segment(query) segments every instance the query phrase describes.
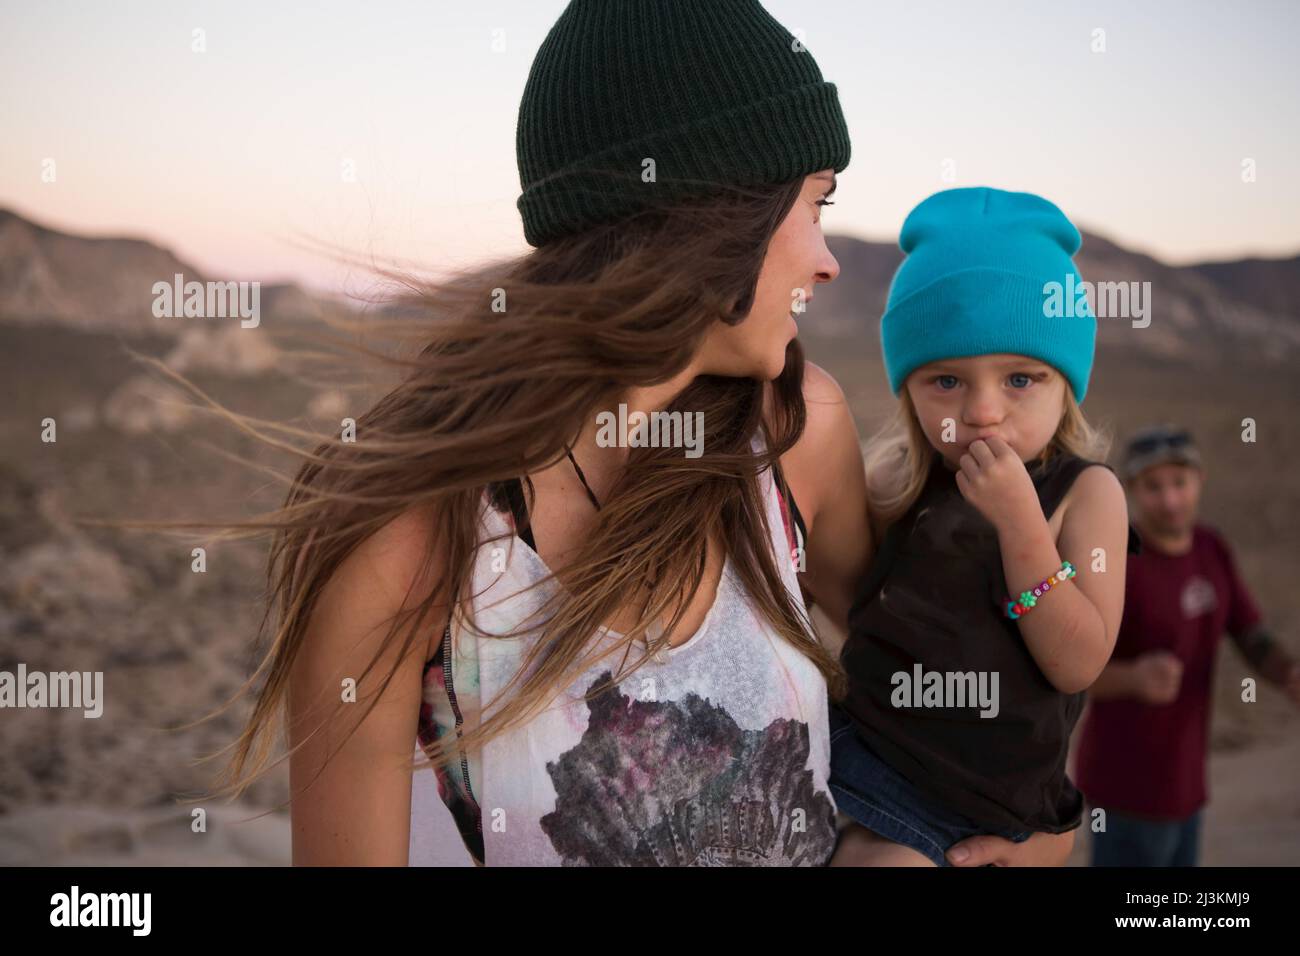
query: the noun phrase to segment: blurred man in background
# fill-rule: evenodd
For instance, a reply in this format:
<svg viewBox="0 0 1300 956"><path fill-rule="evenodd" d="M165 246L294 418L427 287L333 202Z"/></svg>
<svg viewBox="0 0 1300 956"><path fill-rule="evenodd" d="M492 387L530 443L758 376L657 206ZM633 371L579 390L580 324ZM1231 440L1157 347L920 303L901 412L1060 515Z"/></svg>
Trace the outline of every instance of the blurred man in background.
<svg viewBox="0 0 1300 956"><path fill-rule="evenodd" d="M1206 759L1215 655L1225 629L1258 675L1282 688L1300 706L1300 665L1265 632L1258 607L1237 569L1230 548L1215 530L1197 521L1204 473L1201 457L1188 431L1164 424L1139 432L1127 446L1123 470L1143 551L1128 558L1124 615L1112 659L1089 692L1090 706L1081 731L1075 779L1091 807L1105 810L1105 831L1092 834L1093 866L1190 866L1198 863L1201 816L1206 799Z"/></svg>

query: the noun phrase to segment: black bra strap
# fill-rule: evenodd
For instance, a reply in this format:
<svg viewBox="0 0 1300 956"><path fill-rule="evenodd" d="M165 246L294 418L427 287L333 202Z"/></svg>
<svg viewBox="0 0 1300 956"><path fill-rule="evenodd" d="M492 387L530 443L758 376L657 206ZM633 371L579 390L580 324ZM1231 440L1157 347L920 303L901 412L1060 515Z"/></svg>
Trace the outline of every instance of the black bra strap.
<svg viewBox="0 0 1300 956"><path fill-rule="evenodd" d="M493 506L499 511L509 508L517 534L536 554L537 550L527 511L526 498L521 480L516 477L507 481L490 483L488 487L488 492Z"/></svg>
<svg viewBox="0 0 1300 956"><path fill-rule="evenodd" d="M515 519L516 532L527 545L536 553L537 550L527 510L526 499L521 480L516 478L508 482L507 488L511 509Z"/></svg>
<svg viewBox="0 0 1300 956"><path fill-rule="evenodd" d="M785 500L789 508L793 522L798 529L805 548L807 544L808 536L806 526L793 495L786 483L778 460L773 465L774 478L780 493Z"/></svg>

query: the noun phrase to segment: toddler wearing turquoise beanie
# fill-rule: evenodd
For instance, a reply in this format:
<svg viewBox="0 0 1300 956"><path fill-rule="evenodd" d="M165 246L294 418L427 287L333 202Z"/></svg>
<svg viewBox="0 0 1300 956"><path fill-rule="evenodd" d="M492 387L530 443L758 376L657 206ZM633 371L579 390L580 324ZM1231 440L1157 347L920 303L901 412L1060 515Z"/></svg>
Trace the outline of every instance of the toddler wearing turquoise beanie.
<svg viewBox="0 0 1300 956"><path fill-rule="evenodd" d="M899 244L907 256L892 281L881 331L884 359L891 389L897 394L905 378L914 369L936 359L996 353L1028 354L1053 366L1067 379L1077 402L1084 400L1094 354L1096 322L1091 309L1067 319L1047 320L1045 307L1048 283L1082 282L1071 260L1082 244L1079 232L1054 204L1036 195L985 188L958 188L937 193L919 204L904 221Z"/></svg>
<svg viewBox="0 0 1300 956"><path fill-rule="evenodd" d="M833 791L839 809L844 861L872 865L946 865L950 846L983 832L1022 842L1036 831L1062 833L1081 824L1083 799L1064 771L1069 738L1083 705L1083 693L1110 659L1122 613L1126 554L1137 547L1120 481L1100 459L1104 442L1081 415L1094 355L1096 319L1088 308L1064 317L1044 306L1054 283L1081 282L1072 260L1081 234L1054 204L1034 194L966 187L933 194L908 214L899 239L906 257L894 276L880 330L888 384L900 400L896 421L867 448L873 526L885 532L849 615L850 633L841 654L850 690L831 710Z"/></svg>

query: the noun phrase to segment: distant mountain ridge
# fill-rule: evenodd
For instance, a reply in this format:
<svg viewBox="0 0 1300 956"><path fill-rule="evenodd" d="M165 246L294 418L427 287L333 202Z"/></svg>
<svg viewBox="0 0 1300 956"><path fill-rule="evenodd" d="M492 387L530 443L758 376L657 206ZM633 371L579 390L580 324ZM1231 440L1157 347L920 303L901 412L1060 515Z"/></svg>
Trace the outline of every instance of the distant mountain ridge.
<svg viewBox="0 0 1300 956"><path fill-rule="evenodd" d="M1083 278L1091 282L1151 282L1151 324L1135 329L1128 318L1099 318L1098 349L1125 348L1141 354L1187 360L1199 358L1221 360L1243 352L1271 361L1286 361L1300 353L1300 256L1272 260L1255 258L1175 267L1088 232L1076 260ZM187 281L212 279L164 247L142 239L85 237L61 232L36 223L12 211L0 208L0 322L54 322L81 328L180 333L187 325L152 317L153 283L182 274ZM816 300L800 323L811 332L830 337L860 339L871 350L879 350L879 319L884 309L889 283L903 255L896 245L831 234L826 242L842 268L837 280L819 289ZM262 285L261 306L264 316L287 320L316 318L339 304L292 283Z"/></svg>
<svg viewBox="0 0 1300 956"><path fill-rule="evenodd" d="M1236 298L1259 309L1276 313L1295 315L1300 311L1297 296L1296 276L1300 276L1300 255L1287 259L1271 259L1253 258L1231 261L1197 264L1188 268L1224 289L1231 291Z"/></svg>
<svg viewBox="0 0 1300 956"><path fill-rule="evenodd" d="M1126 348L1145 354L1181 359L1229 357L1244 351L1269 361L1284 361L1300 353L1300 257L1172 267L1096 234L1086 233L1075 261L1083 278L1090 282L1151 282L1151 322L1146 328L1135 328L1129 318L1099 317L1098 349ZM867 242L843 235L830 235L826 243L842 269L837 280L818 289L816 300L809 308L806 327L832 337L864 337L873 351L879 350L879 320L885 308L891 277L904 256L895 243Z"/></svg>

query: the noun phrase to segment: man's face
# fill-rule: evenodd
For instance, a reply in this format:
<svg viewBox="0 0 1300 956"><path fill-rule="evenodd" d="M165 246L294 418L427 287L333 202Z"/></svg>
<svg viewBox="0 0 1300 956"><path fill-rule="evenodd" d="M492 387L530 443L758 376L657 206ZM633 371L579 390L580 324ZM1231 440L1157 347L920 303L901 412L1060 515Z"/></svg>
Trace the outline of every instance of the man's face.
<svg viewBox="0 0 1300 956"><path fill-rule="evenodd" d="M1162 535L1180 535L1190 531L1198 516L1202 477L1200 469L1192 465L1165 463L1145 469L1130 481L1129 487L1135 510L1135 519L1142 526Z"/></svg>

